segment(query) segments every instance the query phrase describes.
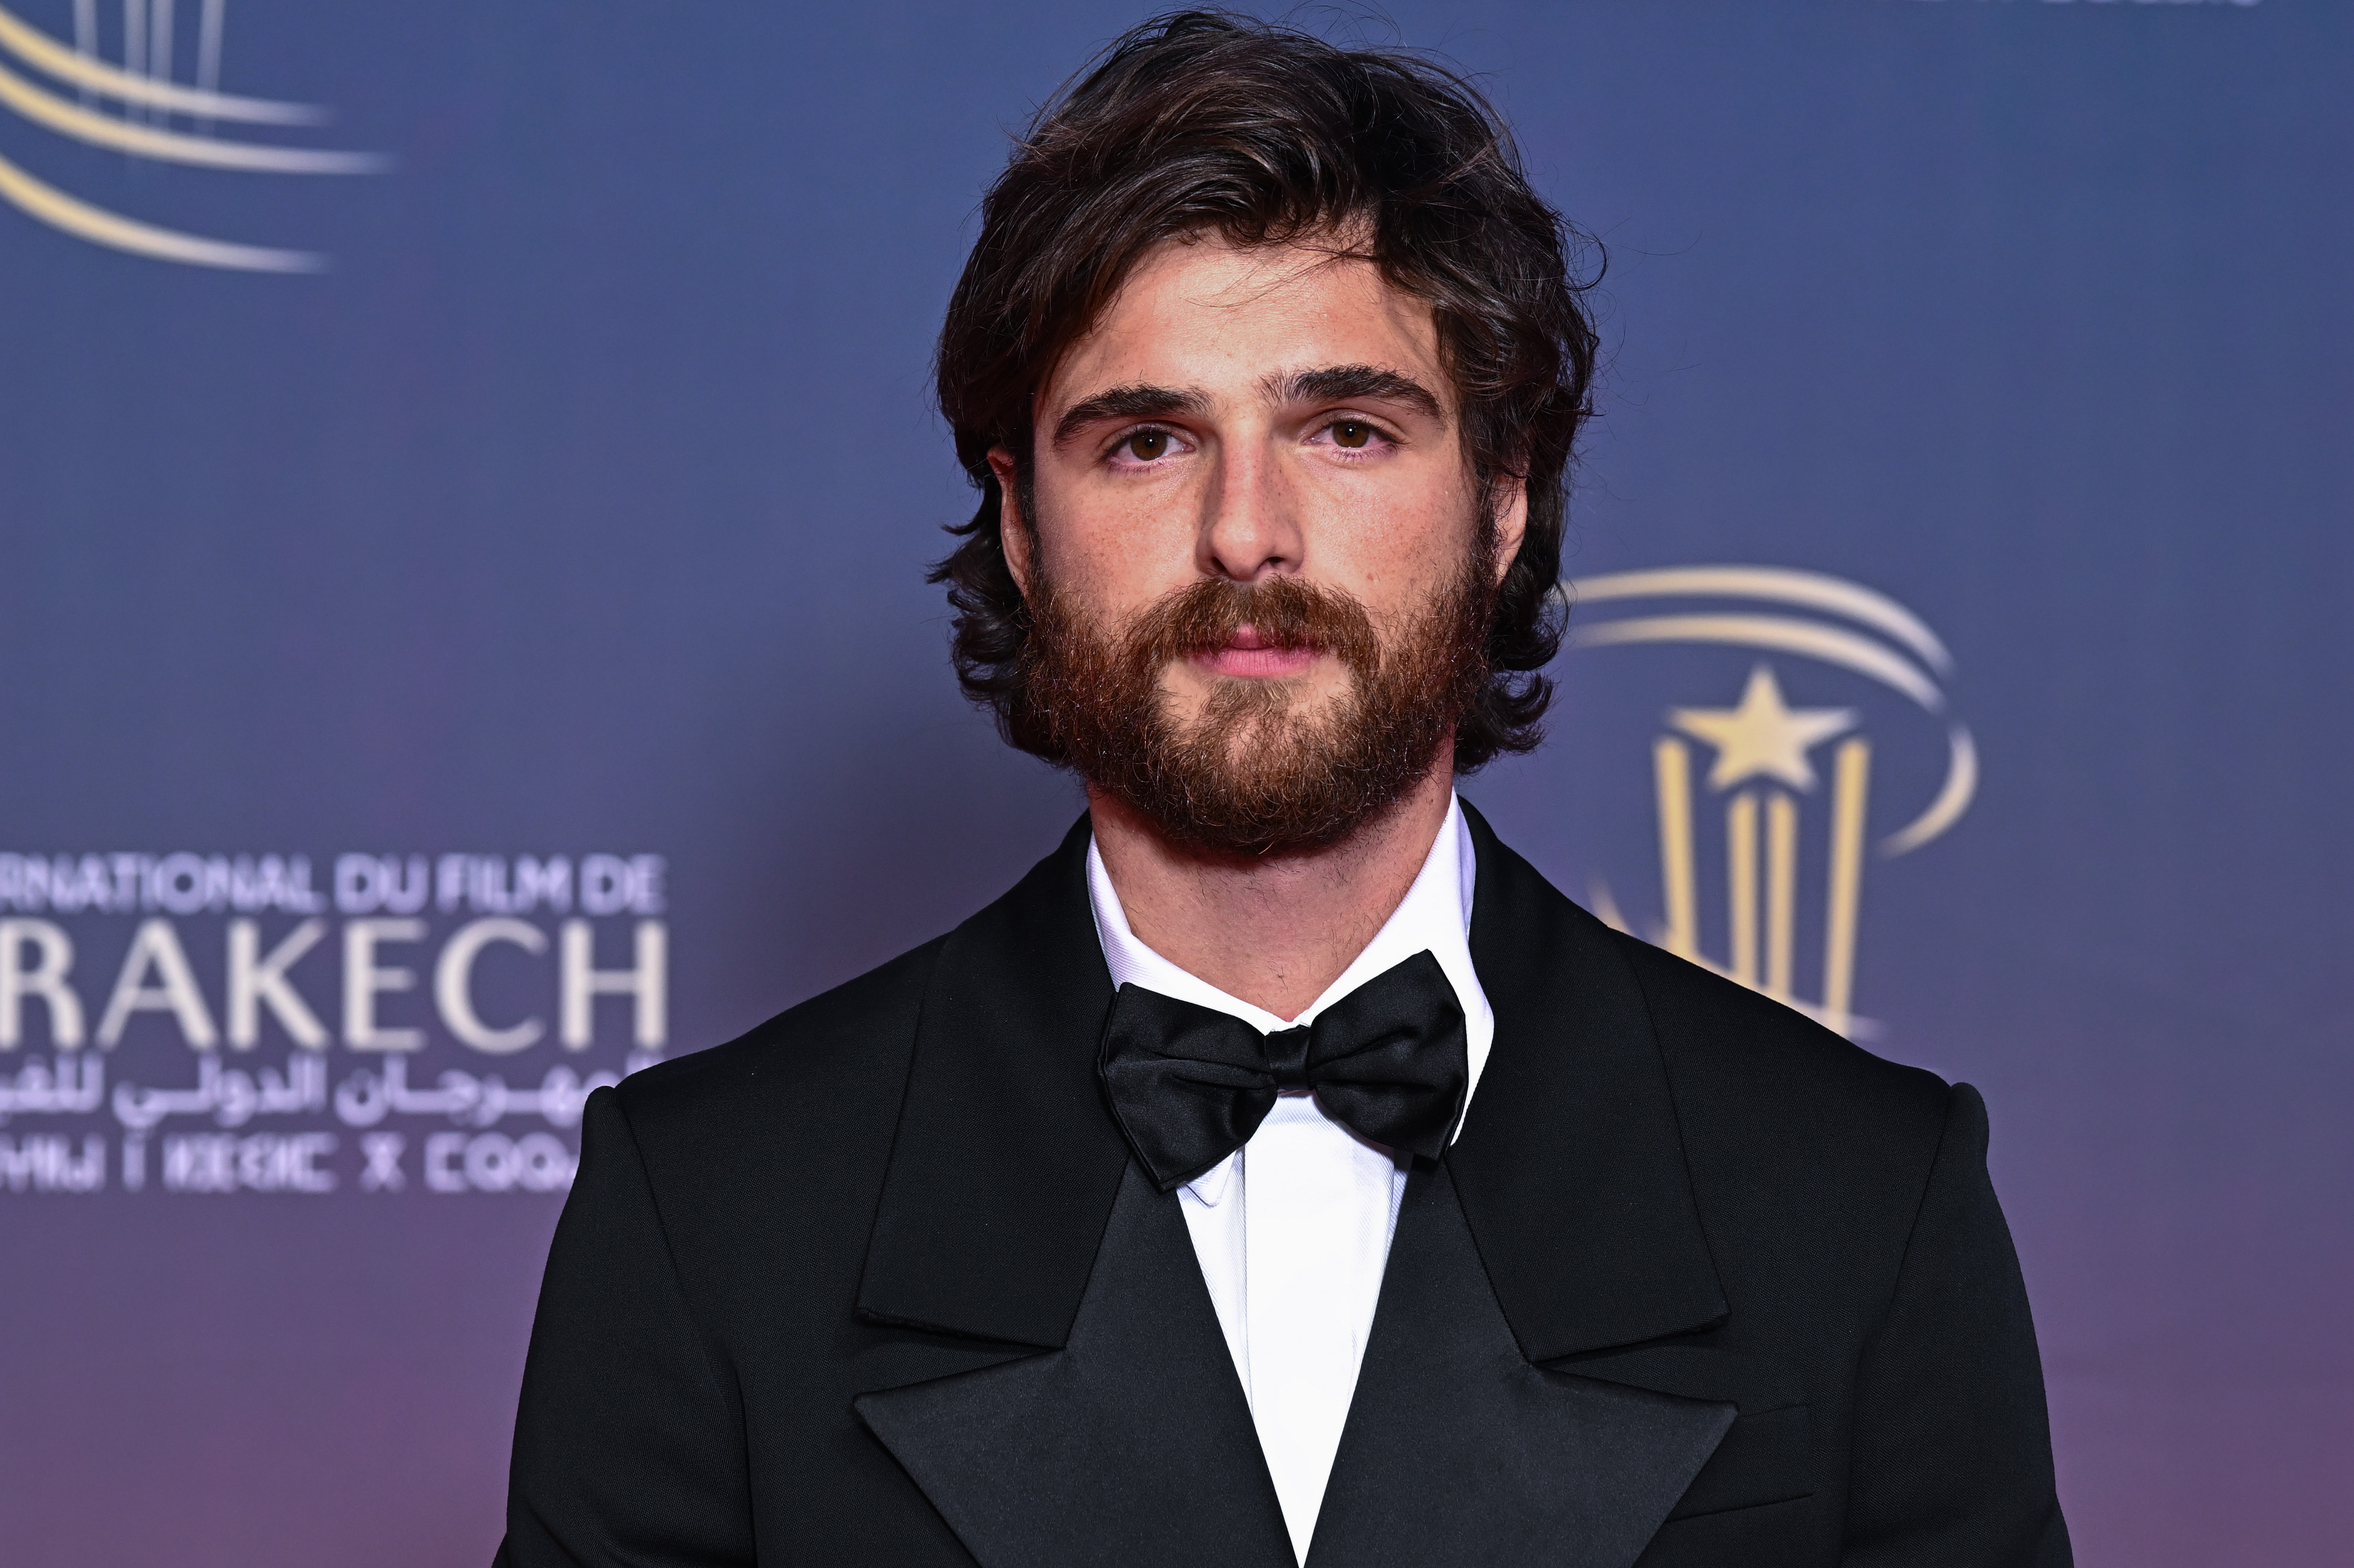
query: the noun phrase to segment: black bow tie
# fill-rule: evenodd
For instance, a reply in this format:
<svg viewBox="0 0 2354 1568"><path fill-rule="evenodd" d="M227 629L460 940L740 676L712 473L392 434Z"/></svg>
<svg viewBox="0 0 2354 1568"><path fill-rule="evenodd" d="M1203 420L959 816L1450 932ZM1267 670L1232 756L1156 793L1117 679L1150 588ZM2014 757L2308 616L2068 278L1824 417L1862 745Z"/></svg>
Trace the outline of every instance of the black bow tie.
<svg viewBox="0 0 2354 1568"><path fill-rule="evenodd" d="M1456 993L1435 958L1426 949L1374 978L1320 1014L1312 1024L1264 1034L1236 1017L1129 984L1119 987L1107 1025L1097 1066L1114 1111L1132 1148L1161 1192L1169 1192L1204 1173L1248 1140L1285 1090L1311 1090L1323 1112L1373 1142L1430 1159L1442 1153L1463 1107L1469 1077L1466 1026Z"/></svg>

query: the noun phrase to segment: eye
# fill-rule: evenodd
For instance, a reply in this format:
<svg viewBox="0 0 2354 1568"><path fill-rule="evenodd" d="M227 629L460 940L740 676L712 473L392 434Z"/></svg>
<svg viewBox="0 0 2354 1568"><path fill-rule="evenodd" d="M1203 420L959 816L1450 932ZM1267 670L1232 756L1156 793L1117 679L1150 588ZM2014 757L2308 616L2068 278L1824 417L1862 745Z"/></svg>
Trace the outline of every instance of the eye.
<svg viewBox="0 0 2354 1568"><path fill-rule="evenodd" d="M1368 445L1375 432L1371 425L1362 420L1343 419L1334 423L1330 429L1336 444L1345 449L1362 449Z"/></svg>
<svg viewBox="0 0 2354 1568"><path fill-rule="evenodd" d="M1171 444L1170 432L1161 429L1145 429L1137 431L1126 438L1121 444L1128 455L1140 461L1150 462L1157 461L1168 453Z"/></svg>

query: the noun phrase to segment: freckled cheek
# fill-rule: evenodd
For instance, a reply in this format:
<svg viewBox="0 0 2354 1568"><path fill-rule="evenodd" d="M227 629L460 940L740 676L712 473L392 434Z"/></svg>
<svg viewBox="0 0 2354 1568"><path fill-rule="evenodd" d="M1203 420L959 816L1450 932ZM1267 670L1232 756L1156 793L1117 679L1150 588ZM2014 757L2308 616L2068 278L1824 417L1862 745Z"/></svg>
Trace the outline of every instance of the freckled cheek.
<svg viewBox="0 0 2354 1568"><path fill-rule="evenodd" d="M1099 514L1042 542L1049 573L1103 611L1118 615L1153 599L1195 576L1192 533L1150 514Z"/></svg>
<svg viewBox="0 0 2354 1568"><path fill-rule="evenodd" d="M1456 572L1473 532L1462 514L1466 505L1458 494L1436 493L1356 511L1334 529L1327 559L1330 577L1346 586L1377 614L1384 609L1423 600L1438 580Z"/></svg>

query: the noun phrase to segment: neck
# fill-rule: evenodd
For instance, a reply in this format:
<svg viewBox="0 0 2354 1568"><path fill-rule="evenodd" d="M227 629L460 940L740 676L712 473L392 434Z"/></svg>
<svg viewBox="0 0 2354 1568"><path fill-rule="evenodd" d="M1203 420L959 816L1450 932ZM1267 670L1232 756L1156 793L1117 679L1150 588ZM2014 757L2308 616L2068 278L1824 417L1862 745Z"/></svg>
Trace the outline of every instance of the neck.
<svg viewBox="0 0 2354 1568"><path fill-rule="evenodd" d="M1430 772L1400 801L1337 844L1315 851L1258 857L1206 854L1174 845L1131 809L1090 786L1088 795L1097 844L1132 934L1159 955L1233 996L1289 1021L1311 1004L1366 947L1403 900L1427 857L1451 801L1451 747L1444 747Z"/></svg>

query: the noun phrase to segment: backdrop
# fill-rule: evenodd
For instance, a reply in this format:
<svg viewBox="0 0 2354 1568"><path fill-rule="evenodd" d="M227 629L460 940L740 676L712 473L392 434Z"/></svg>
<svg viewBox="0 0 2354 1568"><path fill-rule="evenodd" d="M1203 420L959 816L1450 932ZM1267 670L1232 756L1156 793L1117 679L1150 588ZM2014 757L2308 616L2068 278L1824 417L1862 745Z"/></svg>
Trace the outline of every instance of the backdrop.
<svg viewBox="0 0 2354 1568"><path fill-rule="evenodd" d="M970 504L926 392L928 345L1009 126L1139 12L1134 6L235 0L0 0L0 1559L27 1567L481 1563L493 1549L527 1321L590 1086L722 1039L949 927L1047 852L1077 807L1072 785L1007 751L954 694L930 561ZM1543 188L1607 245L1608 379L1574 508L1575 625L1551 746L1465 785L1508 838L1598 913L1812 1010L1885 1054L1979 1085L2043 1340L2062 1494L2087 1564L2324 1563L2354 1534L2349 1147L2354 659L2348 256L2354 14L2319 0L2238 5L1868 0L1403 4L1373 33L1447 51L1505 106Z"/></svg>

